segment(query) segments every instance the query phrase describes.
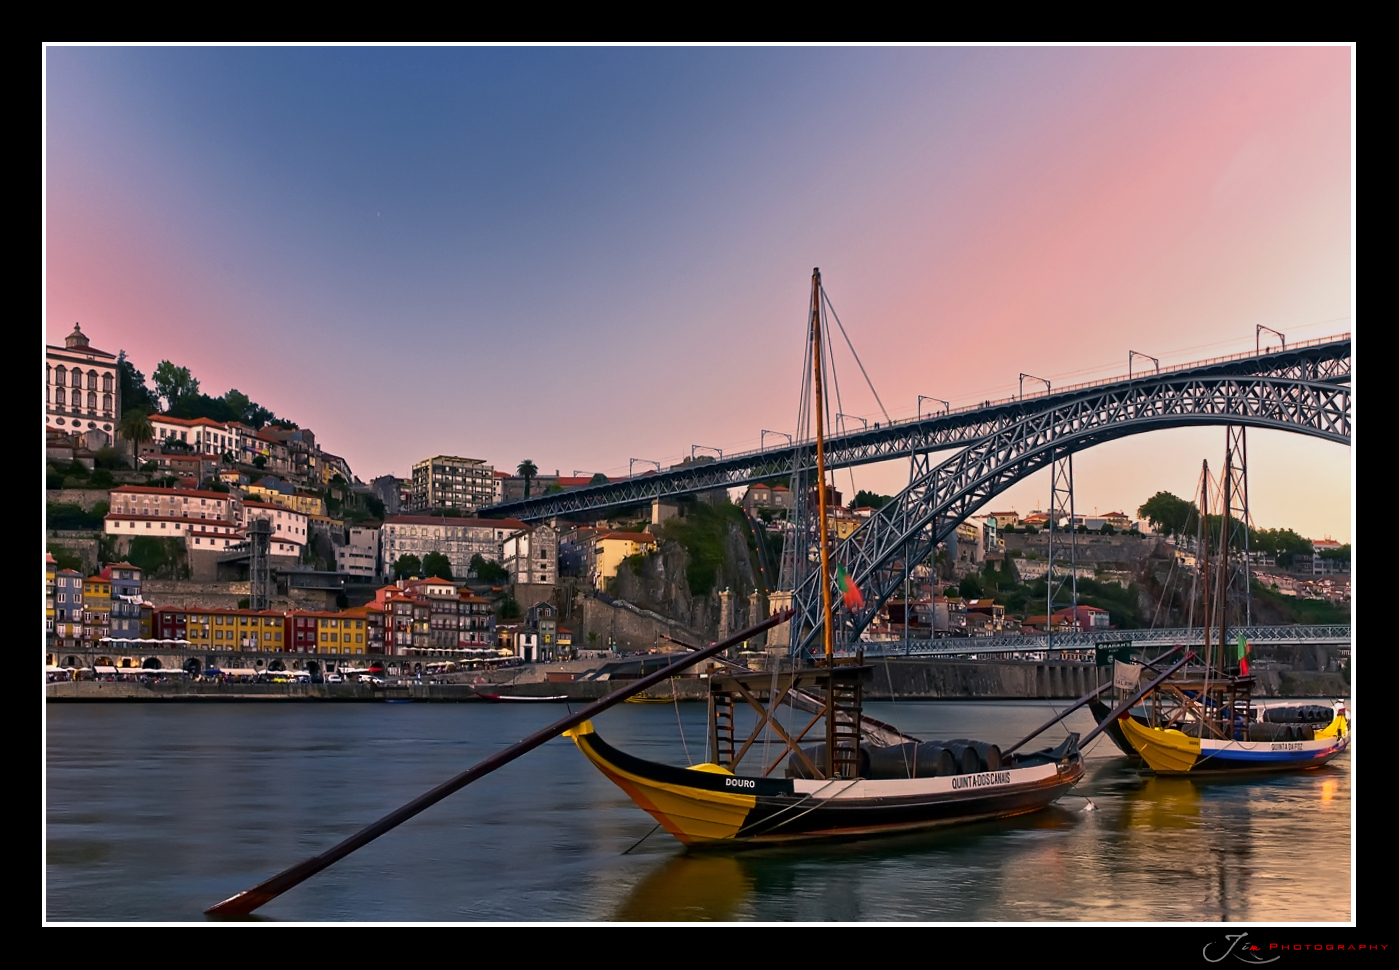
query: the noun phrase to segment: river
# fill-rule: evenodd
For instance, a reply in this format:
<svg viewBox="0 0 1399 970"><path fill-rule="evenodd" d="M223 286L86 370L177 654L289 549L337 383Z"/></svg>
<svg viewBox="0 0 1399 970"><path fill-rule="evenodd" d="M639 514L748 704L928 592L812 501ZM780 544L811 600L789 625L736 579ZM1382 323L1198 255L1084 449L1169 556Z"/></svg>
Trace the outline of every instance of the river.
<svg viewBox="0 0 1399 970"><path fill-rule="evenodd" d="M1351 752L1319 770L1235 781L1160 778L1140 773L1103 737L1089 747L1085 781L1049 810L1029 816L891 839L719 854L687 853L640 810L565 739L555 740L452 796L265 906L258 918L300 922L863 921L966 923L987 922L1347 922L1353 918ZM199 921L204 908L334 844L375 819L564 714L557 705L275 703L49 704L46 709L45 916L48 921ZM1051 715L1051 701L870 703L866 712L921 737L972 737L1007 745ZM683 765L705 760L704 704L620 705L594 722L609 743L645 758ZM1067 720L1081 734L1093 726L1085 711Z"/></svg>

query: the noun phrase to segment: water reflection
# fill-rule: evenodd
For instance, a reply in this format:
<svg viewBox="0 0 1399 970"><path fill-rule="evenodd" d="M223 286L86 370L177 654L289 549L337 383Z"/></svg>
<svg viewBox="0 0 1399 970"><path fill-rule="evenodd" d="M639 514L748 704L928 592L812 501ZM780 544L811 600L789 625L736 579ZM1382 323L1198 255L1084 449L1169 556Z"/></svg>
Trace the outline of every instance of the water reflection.
<svg viewBox="0 0 1399 970"><path fill-rule="evenodd" d="M655 823L565 741L558 740L466 789L275 901L262 914L280 920L630 921L1190 921L1320 922L1350 920L1350 753L1317 771L1239 781L1160 778L1140 773L1108 745L1090 751L1086 780L1043 813L892 838L723 853L688 853L662 832L625 854ZM56 920L199 920L203 908L312 855L557 716L520 705L176 706L52 707L48 710L46 915ZM600 729L611 742L639 756L683 765L686 740L695 761L703 757L704 704L671 709L634 704L610 713ZM965 703L900 706L876 715L924 736L979 736L1006 744L1046 717L1041 705ZM73 738L121 738L122 758Z"/></svg>

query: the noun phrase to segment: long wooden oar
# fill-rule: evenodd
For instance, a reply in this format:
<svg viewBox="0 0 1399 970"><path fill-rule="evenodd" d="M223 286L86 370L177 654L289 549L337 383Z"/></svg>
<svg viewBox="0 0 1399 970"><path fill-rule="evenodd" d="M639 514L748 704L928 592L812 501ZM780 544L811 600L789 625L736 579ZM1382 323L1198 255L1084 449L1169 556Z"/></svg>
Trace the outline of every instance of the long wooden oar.
<svg viewBox="0 0 1399 970"><path fill-rule="evenodd" d="M1075 702L1012 746L1002 751L1002 755L1010 754L1024 745L1078 709L1112 688L1113 684L1109 682L1078 698ZM1153 664L1160 662L1183 647L1177 646L1150 661L1145 661L1144 665L1149 667Z"/></svg>
<svg viewBox="0 0 1399 970"><path fill-rule="evenodd" d="M774 615L764 622L722 641L687 655L655 673L643 677L512 745L361 830L327 851L286 870L205 910L208 915L246 915L460 789L631 696L790 618L796 611L790 609Z"/></svg>

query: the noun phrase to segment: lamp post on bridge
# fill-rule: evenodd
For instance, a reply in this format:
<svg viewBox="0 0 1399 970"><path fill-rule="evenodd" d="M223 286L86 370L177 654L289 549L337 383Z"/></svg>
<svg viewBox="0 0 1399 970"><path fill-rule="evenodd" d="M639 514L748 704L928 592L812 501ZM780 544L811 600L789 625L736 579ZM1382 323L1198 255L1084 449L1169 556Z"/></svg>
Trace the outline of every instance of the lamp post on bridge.
<svg viewBox="0 0 1399 970"><path fill-rule="evenodd" d="M791 448L794 444L792 435L778 431L770 431L765 429L760 431L760 453L765 452L765 436L768 434L780 435L786 437Z"/></svg>
<svg viewBox="0 0 1399 970"><path fill-rule="evenodd" d="M1129 380L1132 379L1132 362L1134 357L1142 357L1153 362L1155 366L1155 372L1159 375L1159 361L1157 358L1134 351L1129 349Z"/></svg>
<svg viewBox="0 0 1399 970"><path fill-rule="evenodd" d="M1044 383L1046 387L1046 393L1049 393L1052 389L1050 381L1043 378L1032 375L1023 373L1019 374L1020 388L1019 396L1022 401L1024 397L1023 381L1028 377L1034 380Z"/></svg>
<svg viewBox="0 0 1399 970"><path fill-rule="evenodd" d="M1285 335L1280 332L1266 326L1258 324L1255 330L1255 354L1261 353L1260 344L1260 332L1265 330L1279 337L1282 343L1282 349L1286 349Z"/></svg>
<svg viewBox="0 0 1399 970"><path fill-rule="evenodd" d="M950 414L950 402L930 396L920 394L918 397L918 420L921 420L921 401L928 400L936 401L944 405L943 415Z"/></svg>

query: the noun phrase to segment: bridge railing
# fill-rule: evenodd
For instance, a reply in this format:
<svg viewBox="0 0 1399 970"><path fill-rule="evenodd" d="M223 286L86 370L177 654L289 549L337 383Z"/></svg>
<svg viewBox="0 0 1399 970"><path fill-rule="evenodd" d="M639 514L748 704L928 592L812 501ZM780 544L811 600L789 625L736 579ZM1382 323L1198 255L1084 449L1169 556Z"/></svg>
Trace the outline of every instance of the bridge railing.
<svg viewBox="0 0 1399 970"><path fill-rule="evenodd" d="M851 433L860 434L884 428L918 423L931 418L965 414L994 407L1110 385L1137 379L1137 375L1119 375L998 399L990 399L928 415L894 419L884 425ZM1175 365L1139 375L1144 378L1176 373L1242 360L1261 358L1269 355L1349 340L1350 332L1298 342L1285 348L1251 352L1243 352ZM724 459L734 459L767 454L767 448L760 448L726 454ZM786 447L773 450L789 450L794 447L813 444L814 438L796 439ZM831 441L847 435L843 435L831 435ZM656 473L647 471L644 475Z"/></svg>
<svg viewBox="0 0 1399 970"><path fill-rule="evenodd" d="M860 641L859 646L867 658L927 657L938 656L952 657L970 655L1090 651L1099 645L1130 641L1134 647L1167 647L1179 644L1193 646L1203 644L1203 634L1201 628L1169 628L1150 630L1119 630L1088 633L1056 633L1051 639L1047 634L1007 635L988 637L942 637ZM1227 639L1231 644L1241 632L1250 644L1335 644L1349 647L1352 639L1352 627L1346 623L1317 625L1260 626L1229 629ZM856 648L847 645L836 651L843 656L853 656Z"/></svg>

